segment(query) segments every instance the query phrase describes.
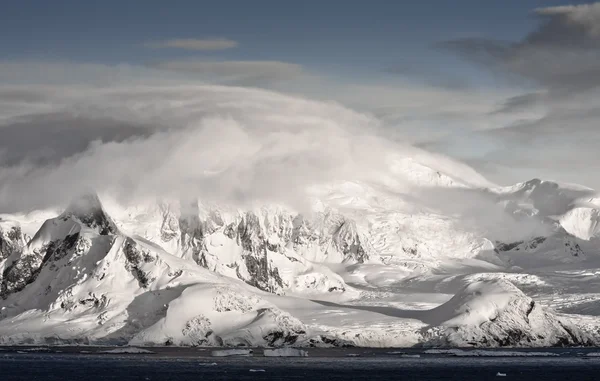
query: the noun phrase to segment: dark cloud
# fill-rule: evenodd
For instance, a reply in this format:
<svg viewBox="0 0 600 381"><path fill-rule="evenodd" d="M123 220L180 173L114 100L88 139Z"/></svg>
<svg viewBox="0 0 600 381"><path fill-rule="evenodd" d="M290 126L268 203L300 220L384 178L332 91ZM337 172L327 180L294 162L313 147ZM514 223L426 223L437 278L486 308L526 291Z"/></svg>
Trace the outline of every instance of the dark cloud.
<svg viewBox="0 0 600 381"><path fill-rule="evenodd" d="M146 125L137 125L132 123L105 118L92 118L65 113L52 113L35 115L19 119L0 127L0 162L4 166L12 166L24 162L36 165L54 165L64 159L85 151L94 143L122 142L130 138L149 136L156 129Z"/></svg>
<svg viewBox="0 0 600 381"><path fill-rule="evenodd" d="M598 25L600 25L600 4L595 4L563 7L543 8L534 11L540 22L537 28L520 41L512 43L487 39L463 39L440 42L437 47L452 51L472 61L483 65L495 71L502 71L508 75L516 75L533 82L558 94L589 90L600 86L600 36Z"/></svg>
<svg viewBox="0 0 600 381"><path fill-rule="evenodd" d="M534 177L545 177L561 181L573 182L600 188L600 165L597 148L600 144L600 27L600 3L583 5L542 8L534 10L534 15L538 23L534 30L518 41L511 42L470 38L440 42L437 47L454 53L502 77L513 85L520 84L524 93L508 97L489 116L524 114L526 119L498 128L476 131L461 138L460 148L472 143L487 148L480 157L461 157L495 181L502 183L514 182L517 175L524 179ZM451 140L444 142L435 142L432 149L443 149L443 145L452 144Z"/></svg>
<svg viewBox="0 0 600 381"><path fill-rule="evenodd" d="M543 101L544 95L539 93L528 93L511 97L505 100L500 107L492 112L492 114L500 113L504 113L519 112L527 109L531 107L539 104Z"/></svg>
<svg viewBox="0 0 600 381"><path fill-rule="evenodd" d="M542 18L543 22L538 29L532 32L525 40L526 43L532 45L561 46L571 48L583 48L587 49L593 47L597 48L600 44L600 29L599 25L600 17L600 3L540 8L534 10L535 14Z"/></svg>

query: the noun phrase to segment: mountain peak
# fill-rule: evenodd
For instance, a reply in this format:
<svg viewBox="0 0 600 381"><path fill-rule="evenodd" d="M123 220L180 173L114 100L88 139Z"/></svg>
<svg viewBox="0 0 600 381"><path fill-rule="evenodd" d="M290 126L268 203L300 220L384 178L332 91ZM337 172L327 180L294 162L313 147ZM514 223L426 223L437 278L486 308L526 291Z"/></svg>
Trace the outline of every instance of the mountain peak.
<svg viewBox="0 0 600 381"><path fill-rule="evenodd" d="M72 201L60 217L65 218L74 217L76 218L85 225L91 228L97 229L101 235L116 234L118 230L116 225L104 209L100 200L97 194L88 192L83 194Z"/></svg>

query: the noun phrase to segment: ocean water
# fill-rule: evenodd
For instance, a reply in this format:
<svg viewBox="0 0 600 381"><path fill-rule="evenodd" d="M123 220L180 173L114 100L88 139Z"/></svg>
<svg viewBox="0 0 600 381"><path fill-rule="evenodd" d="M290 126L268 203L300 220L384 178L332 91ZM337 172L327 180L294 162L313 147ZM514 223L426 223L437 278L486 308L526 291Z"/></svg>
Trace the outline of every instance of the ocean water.
<svg viewBox="0 0 600 381"><path fill-rule="evenodd" d="M458 357L446 355L433 355L421 353L419 357L405 357L397 351L363 351L359 357L346 357L358 354L356 350L337 351L335 356L329 357L326 350L319 350L317 357L297 358L233 357L210 357L210 352L196 353L184 350L180 357L176 350L150 354L106 354L85 350L29 350L5 349L0 351L0 378L4 380L138 380L148 381L167 380L173 381L184 380L398 380L558 380L600 380L600 357L589 357L579 350L561 350L558 357ZM410 355L415 356L417 351L410 351Z"/></svg>

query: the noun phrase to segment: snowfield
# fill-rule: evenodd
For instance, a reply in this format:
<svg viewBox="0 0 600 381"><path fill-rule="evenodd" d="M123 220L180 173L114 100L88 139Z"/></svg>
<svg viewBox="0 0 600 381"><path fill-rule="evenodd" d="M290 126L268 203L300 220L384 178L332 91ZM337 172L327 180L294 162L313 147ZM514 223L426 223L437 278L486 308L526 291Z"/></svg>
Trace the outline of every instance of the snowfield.
<svg viewBox="0 0 600 381"><path fill-rule="evenodd" d="M538 347L600 344L600 196L590 188L535 179L508 187L495 186L464 164L408 146L386 150L384 145L372 159L361 161L360 176L344 166L319 177L320 182L296 185L289 173L273 173L293 183L294 192L303 195L303 204L255 201L237 207L208 201L200 197L143 197L126 203L107 194L90 193L74 199L64 210L42 210L0 215L0 344L94 344L98 345L235 347L240 352L245 347L285 348L268 353L286 354L302 347L361 346L373 347ZM216 86L206 98L223 97L218 110L249 123L286 120L279 115L264 117L265 109L278 109L271 103L245 118L227 108L236 101ZM296 112L303 116L322 111L319 105L303 102ZM341 129L345 121L327 121L313 125ZM456 355L475 355L479 352L452 351ZM367 117L358 130L371 126ZM235 166L234 177L245 173ZM336 108L341 116L356 117ZM312 126L310 117L301 121Z"/></svg>

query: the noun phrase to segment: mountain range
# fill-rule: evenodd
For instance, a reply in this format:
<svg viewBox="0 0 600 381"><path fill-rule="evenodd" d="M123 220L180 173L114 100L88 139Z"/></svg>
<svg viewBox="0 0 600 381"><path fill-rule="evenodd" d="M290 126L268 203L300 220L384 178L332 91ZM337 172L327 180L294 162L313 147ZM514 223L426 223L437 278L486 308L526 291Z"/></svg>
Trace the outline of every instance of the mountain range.
<svg viewBox="0 0 600 381"><path fill-rule="evenodd" d="M124 205L107 195L86 193L61 210L40 210L0 215L0 344L65 344L227 346L367 346L379 347L434 346L476 347L597 345L600 341L600 197L594 190L580 186L536 179L508 187L495 186L464 165L422 152L408 155L391 155L371 181L346 180L312 185L305 191L310 206L301 210L277 203L257 203L244 209L199 199L144 199Z"/></svg>

